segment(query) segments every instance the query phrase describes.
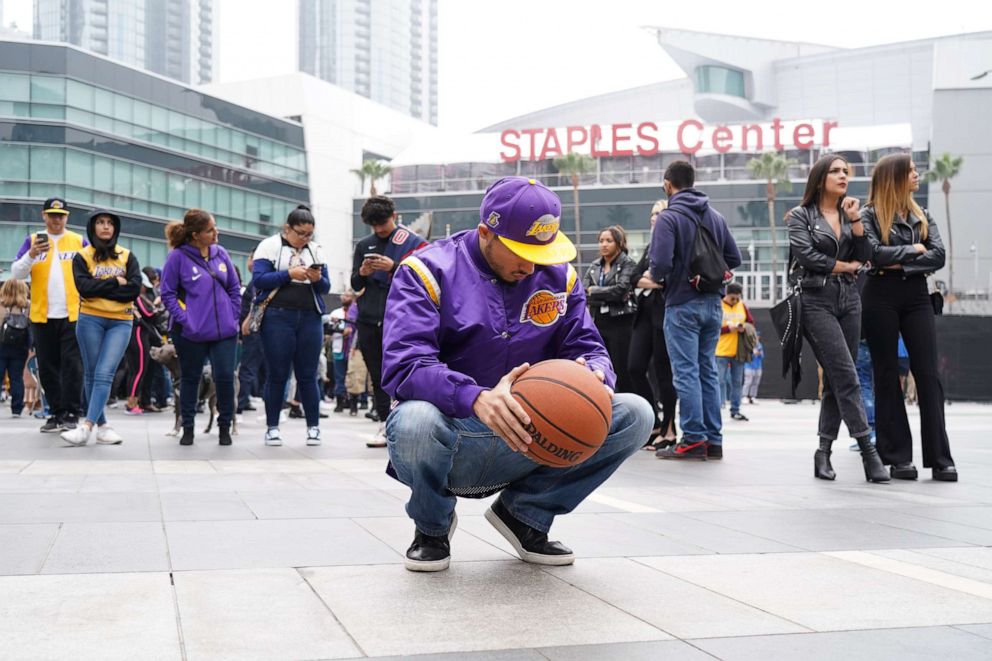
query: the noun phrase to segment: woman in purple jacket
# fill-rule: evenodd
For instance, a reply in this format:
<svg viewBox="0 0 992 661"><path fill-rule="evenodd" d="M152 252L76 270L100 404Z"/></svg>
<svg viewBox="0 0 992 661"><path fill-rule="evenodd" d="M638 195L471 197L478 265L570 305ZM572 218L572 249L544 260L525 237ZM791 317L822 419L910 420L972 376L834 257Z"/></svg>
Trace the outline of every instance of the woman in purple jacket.
<svg viewBox="0 0 992 661"><path fill-rule="evenodd" d="M161 279L161 299L171 315L172 327L170 335L176 349L181 371L180 404L183 433L180 444L191 445L194 439L194 422L199 384L206 358L210 359L217 397L219 444L231 445L230 429L234 410L234 374L241 299L239 278L227 252L217 244L218 232L214 218L207 211L192 209L187 211L182 222L170 223L166 229L166 237L172 250L166 260Z"/></svg>

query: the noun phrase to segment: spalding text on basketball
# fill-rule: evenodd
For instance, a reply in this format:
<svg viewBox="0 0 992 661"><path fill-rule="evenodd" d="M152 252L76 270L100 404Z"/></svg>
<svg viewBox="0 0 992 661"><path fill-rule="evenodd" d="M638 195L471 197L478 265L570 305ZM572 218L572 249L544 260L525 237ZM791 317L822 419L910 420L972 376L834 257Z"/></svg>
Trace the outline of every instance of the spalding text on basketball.
<svg viewBox="0 0 992 661"><path fill-rule="evenodd" d="M546 451L550 454L564 460L569 463L577 463L584 453L579 450L568 450L558 446L547 438L538 430L532 422L524 428L535 442Z"/></svg>

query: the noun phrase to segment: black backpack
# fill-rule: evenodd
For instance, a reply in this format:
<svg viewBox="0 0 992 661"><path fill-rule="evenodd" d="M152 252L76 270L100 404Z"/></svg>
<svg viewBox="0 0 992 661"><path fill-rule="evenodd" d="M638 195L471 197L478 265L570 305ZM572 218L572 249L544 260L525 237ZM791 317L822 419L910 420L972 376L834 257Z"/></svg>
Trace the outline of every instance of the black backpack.
<svg viewBox="0 0 992 661"><path fill-rule="evenodd" d="M11 308L0 327L0 346L15 348L22 348L28 346L28 335L29 319L22 311L15 314Z"/></svg>
<svg viewBox="0 0 992 661"><path fill-rule="evenodd" d="M727 265L722 252L718 247L712 233L698 218L685 213L693 221L697 229L693 242L692 250L688 264L689 283L696 290L703 293L719 293L724 286L732 280L733 276Z"/></svg>

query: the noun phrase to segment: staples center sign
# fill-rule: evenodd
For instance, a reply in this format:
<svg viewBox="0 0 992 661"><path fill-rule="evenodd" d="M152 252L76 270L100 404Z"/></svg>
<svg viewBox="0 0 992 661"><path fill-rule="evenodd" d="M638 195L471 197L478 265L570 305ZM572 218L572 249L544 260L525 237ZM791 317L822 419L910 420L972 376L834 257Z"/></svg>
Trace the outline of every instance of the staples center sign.
<svg viewBox="0 0 992 661"><path fill-rule="evenodd" d="M691 118L680 123L668 122L664 123L646 122L639 123L599 124L540 129L504 130L500 137L502 148L500 156L504 162L515 162L521 160L540 161L572 152L585 153L595 158L608 157L650 156L663 152L681 152L688 155L793 150L810 150L816 147L829 148L831 131L838 126L838 122L822 120L783 121L775 117L771 122L734 125L708 125Z"/></svg>

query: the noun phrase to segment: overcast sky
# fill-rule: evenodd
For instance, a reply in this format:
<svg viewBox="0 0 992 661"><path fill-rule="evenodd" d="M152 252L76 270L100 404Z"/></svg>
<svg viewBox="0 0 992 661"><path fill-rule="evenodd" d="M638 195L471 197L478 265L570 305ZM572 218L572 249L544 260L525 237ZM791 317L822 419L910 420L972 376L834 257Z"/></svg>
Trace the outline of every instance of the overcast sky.
<svg viewBox="0 0 992 661"><path fill-rule="evenodd" d="M818 3L770 0L707 0L703 2L657 0L439 0L439 124L455 131L470 131L524 113L588 96L685 76L642 27L654 25L772 39L804 41L844 47L854 47L992 29L992 11L979 9L987 4L977 0L905 1L898 3L839 0ZM220 81L237 80L294 71L296 67L296 0L219 0ZM4 23L16 22L30 31L32 0L0 0L5 6Z"/></svg>

